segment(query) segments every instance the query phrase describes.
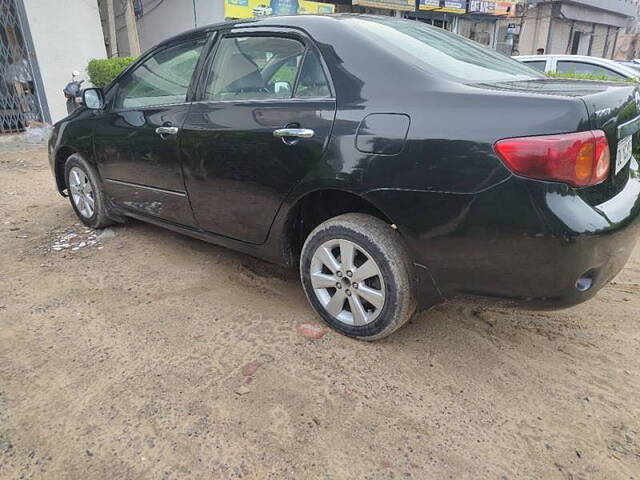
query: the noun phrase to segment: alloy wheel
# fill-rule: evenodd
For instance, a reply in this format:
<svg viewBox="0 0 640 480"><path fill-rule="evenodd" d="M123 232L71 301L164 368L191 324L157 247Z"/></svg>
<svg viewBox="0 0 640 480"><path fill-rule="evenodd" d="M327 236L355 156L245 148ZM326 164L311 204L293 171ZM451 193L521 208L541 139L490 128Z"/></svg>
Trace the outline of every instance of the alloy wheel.
<svg viewBox="0 0 640 480"><path fill-rule="evenodd" d="M330 315L339 321L352 326L362 326L372 323L378 316L384 307L386 295L385 285L381 269L370 254L363 248L351 241L344 239L332 239L319 246L312 256L310 276L311 284L315 294L321 304Z"/></svg>
<svg viewBox="0 0 640 480"><path fill-rule="evenodd" d="M84 218L90 218L93 216L95 209L95 199L93 190L90 182L87 176L83 170L74 166L69 172L69 189L73 202L77 209Z"/></svg>

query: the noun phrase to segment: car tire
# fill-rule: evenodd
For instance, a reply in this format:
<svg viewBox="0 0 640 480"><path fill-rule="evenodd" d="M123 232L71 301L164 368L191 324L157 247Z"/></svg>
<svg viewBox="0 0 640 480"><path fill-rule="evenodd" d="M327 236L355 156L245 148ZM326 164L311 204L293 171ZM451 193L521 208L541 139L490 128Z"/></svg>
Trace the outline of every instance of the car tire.
<svg viewBox="0 0 640 480"><path fill-rule="evenodd" d="M106 200L102 191L101 185L95 172L91 165L78 154L73 154L66 159L65 168L65 180L67 187L68 196L73 209L78 217L86 226L97 229L106 227L115 223L109 216L106 204Z"/></svg>
<svg viewBox="0 0 640 480"><path fill-rule="evenodd" d="M322 223L309 234L303 246L300 262L301 281L307 298L320 317L332 328L348 336L363 340L373 341L388 336L409 320L416 310L416 285L412 262L400 234L388 224L378 218L366 214L350 213L332 218Z"/></svg>

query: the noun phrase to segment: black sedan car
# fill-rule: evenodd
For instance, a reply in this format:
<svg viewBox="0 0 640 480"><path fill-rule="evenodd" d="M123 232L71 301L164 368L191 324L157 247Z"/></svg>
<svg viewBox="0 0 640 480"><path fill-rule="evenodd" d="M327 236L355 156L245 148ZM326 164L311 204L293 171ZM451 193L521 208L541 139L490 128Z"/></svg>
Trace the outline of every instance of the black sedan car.
<svg viewBox="0 0 640 480"><path fill-rule="evenodd" d="M632 154L634 134L640 130L640 93L635 85L549 79L529 67L448 32L416 22L384 17L340 15L281 17L215 25L176 36L149 51L105 88L84 91L85 106L57 124L50 142L50 161L60 193L68 196L78 217L94 229L132 217L289 266L299 266L302 284L311 305L328 324L346 335L371 340L387 336L419 310L461 293L505 298L540 307L566 307L589 299L618 273L629 257L637 237L640 211L640 166Z"/></svg>

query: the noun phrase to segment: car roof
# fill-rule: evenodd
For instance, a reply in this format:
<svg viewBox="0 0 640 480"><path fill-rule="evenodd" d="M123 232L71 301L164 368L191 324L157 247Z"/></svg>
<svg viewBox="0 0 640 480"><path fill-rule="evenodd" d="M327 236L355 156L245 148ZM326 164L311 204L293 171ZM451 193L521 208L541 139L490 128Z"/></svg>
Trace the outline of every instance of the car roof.
<svg viewBox="0 0 640 480"><path fill-rule="evenodd" d="M228 20L203 26L183 32L164 40L153 47L152 48L168 43L174 42L184 38L207 32L224 29L229 29L238 26L263 27L263 26L274 27L289 27L306 29L320 26L329 22L336 22L349 17L367 18L376 16L369 15L342 13L336 14L315 14L293 15L258 17L234 20ZM388 20L393 20L393 17L382 17ZM401 21L404 19L397 19Z"/></svg>
<svg viewBox="0 0 640 480"><path fill-rule="evenodd" d="M619 64L615 61L610 59L592 56L579 55L565 54L544 54L542 55L529 55L513 56L514 59L523 60L544 60L551 59L570 60L598 64Z"/></svg>
<svg viewBox="0 0 640 480"><path fill-rule="evenodd" d="M410 85L423 85L426 76L435 82L446 80L416 67L413 59L407 55L400 55L393 49L381 47L377 41L361 29L346 24L353 19L373 21L383 19L388 22L415 23L408 20L383 16L343 14L331 14L329 15L310 15L278 16L223 22L204 26L187 31L165 40L149 49L114 80L116 81L154 52L172 43L192 40L205 33L243 28L253 29L263 27L276 31L283 28L296 29L314 39L328 68L332 71L333 79L342 85L342 101L361 101L361 91L366 82L368 89L382 92L389 90L389 79L384 75L371 75L370 65L393 65L392 69ZM429 28L438 28L424 25Z"/></svg>

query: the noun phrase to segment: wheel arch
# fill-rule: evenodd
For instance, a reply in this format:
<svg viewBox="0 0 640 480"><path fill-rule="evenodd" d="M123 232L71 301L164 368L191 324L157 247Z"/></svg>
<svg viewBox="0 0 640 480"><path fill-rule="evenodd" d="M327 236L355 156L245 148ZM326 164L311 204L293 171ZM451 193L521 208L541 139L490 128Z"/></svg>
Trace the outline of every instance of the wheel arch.
<svg viewBox="0 0 640 480"><path fill-rule="evenodd" d="M66 186L65 171L65 164L67 159L72 155L78 153L77 149L66 145L62 146L56 150L54 167L56 183L59 193L66 196L63 191L68 187Z"/></svg>
<svg viewBox="0 0 640 480"><path fill-rule="evenodd" d="M333 187L328 187L309 191L297 197L287 212L282 237L280 262L283 258L286 265L293 266L298 264L303 245L309 233L318 225L328 219L346 213L365 213L378 218L395 227L395 222L378 202L374 203L362 194L345 188ZM423 310L445 301L428 267L420 264L414 264L418 293L418 310ZM399 236L405 240L402 229L396 228ZM331 208L325 209L328 204Z"/></svg>
<svg viewBox="0 0 640 480"><path fill-rule="evenodd" d="M392 220L376 205L360 194L353 191L334 187L311 190L298 197L292 204L288 211L284 232L285 240L284 245L286 253L287 263L293 264L297 262L305 240L311 231L320 224L330 218L347 213L361 213L368 214L381 219L389 224L393 224Z"/></svg>

